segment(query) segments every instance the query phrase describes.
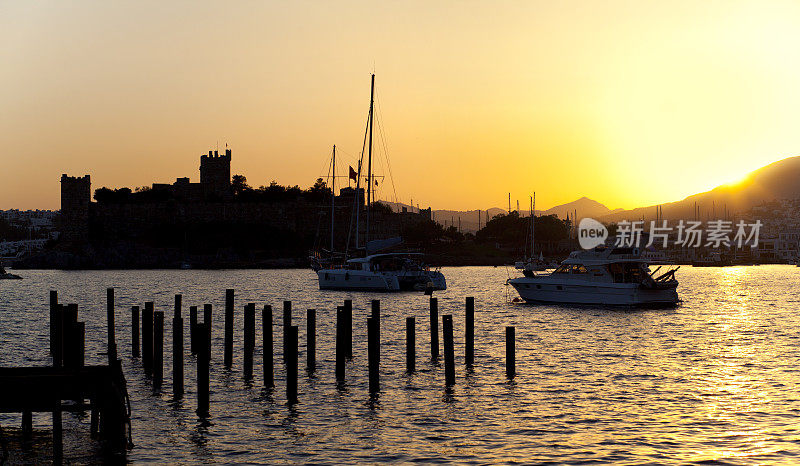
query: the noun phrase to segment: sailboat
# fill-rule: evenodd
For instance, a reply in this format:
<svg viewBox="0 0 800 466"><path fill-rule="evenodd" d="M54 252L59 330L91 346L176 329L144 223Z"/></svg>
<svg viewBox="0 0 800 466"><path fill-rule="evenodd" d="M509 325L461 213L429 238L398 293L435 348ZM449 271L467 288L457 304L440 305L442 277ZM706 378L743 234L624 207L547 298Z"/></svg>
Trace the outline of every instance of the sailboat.
<svg viewBox="0 0 800 466"><path fill-rule="evenodd" d="M515 262L515 269L521 270L526 277L532 277L536 271L543 271L556 268L559 264L549 264L545 262L543 255L541 251L538 258L534 255L535 223L535 192L531 198L530 234L530 253L529 258Z"/></svg>
<svg viewBox="0 0 800 466"><path fill-rule="evenodd" d="M331 260L323 261L312 262L312 267L317 273L320 289L329 290L400 291L410 291L415 290L429 292L446 289L446 280L440 270L431 268L425 264L421 253L407 252L397 252L375 253L380 246L395 245L402 241L398 239L370 241L370 209L372 202L374 180L372 169L375 76L372 73L368 125L366 208L364 257L348 258L349 250L345 252L344 260L338 259L333 253L333 215L335 210L332 198L331 217ZM362 208L360 179L362 164L360 160L358 170L354 200L355 224L355 250L360 252L359 241L360 212ZM362 162L364 154L362 150Z"/></svg>

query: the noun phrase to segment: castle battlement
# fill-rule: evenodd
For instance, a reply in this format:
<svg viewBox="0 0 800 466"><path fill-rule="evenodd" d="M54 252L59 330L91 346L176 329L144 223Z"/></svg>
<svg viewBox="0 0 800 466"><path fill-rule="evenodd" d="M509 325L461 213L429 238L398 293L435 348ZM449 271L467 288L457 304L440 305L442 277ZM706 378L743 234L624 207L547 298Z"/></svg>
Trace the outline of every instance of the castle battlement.
<svg viewBox="0 0 800 466"><path fill-rule="evenodd" d="M207 155L205 154L201 155L201 163L206 160L226 160L230 161L231 157L231 149L226 149L225 154L220 155L217 150L211 151L210 149Z"/></svg>
<svg viewBox="0 0 800 466"><path fill-rule="evenodd" d="M70 183L75 182L83 182L91 184L90 183L90 175L84 175L83 177L75 176L69 176L66 174L62 174L61 179L62 183L66 182Z"/></svg>
<svg viewBox="0 0 800 466"><path fill-rule="evenodd" d="M200 159L200 181L206 196L214 196L222 198L226 198L230 196L231 176L230 172L231 154L231 149L226 149L225 154L221 155L216 151L209 151L208 155L203 154Z"/></svg>

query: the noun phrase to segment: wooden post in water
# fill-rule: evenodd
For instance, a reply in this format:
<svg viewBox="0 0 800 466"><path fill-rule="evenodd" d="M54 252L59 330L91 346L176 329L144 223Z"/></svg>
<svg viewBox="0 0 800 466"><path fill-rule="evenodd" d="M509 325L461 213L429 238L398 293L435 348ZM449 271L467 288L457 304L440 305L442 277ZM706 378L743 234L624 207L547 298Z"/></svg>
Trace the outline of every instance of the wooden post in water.
<svg viewBox="0 0 800 466"><path fill-rule="evenodd" d="M131 311L131 343L132 357L136 358L140 358L140 311L139 306L132 306Z"/></svg>
<svg viewBox="0 0 800 466"><path fill-rule="evenodd" d="M53 427L52 431L53 439L53 464L58 465L62 464L63 460L63 441L62 418L62 401L60 398L55 401L52 414L52 421Z"/></svg>
<svg viewBox="0 0 800 466"><path fill-rule="evenodd" d="M182 302L182 295L176 293L175 298L175 305L173 321L173 395L174 399L178 399L182 397L184 393L184 380L183 329L182 310L181 312Z"/></svg>
<svg viewBox="0 0 800 466"><path fill-rule="evenodd" d="M515 363L515 327L511 326L506 326L506 374L508 379L512 379L516 376Z"/></svg>
<svg viewBox="0 0 800 466"><path fill-rule="evenodd" d="M416 348L415 343L415 317L406 317L406 371L412 374L415 370Z"/></svg>
<svg viewBox="0 0 800 466"><path fill-rule="evenodd" d="M370 394L375 394L380 390L379 375L379 360L380 350L379 327L379 321L375 316L367 318L368 338L368 362L369 384L369 390Z"/></svg>
<svg viewBox="0 0 800 466"><path fill-rule="evenodd" d="M29 442L32 437L33 424L32 417L32 411L26 410L22 412L21 426L22 436L24 442Z"/></svg>
<svg viewBox="0 0 800 466"><path fill-rule="evenodd" d="M306 321L307 325L307 339L306 343L307 351L307 372L310 374L314 372L316 367L316 309L308 309Z"/></svg>
<svg viewBox="0 0 800 466"><path fill-rule="evenodd" d="M435 360L439 358L439 345L438 302L437 298L431 297L430 300L430 336L431 358Z"/></svg>
<svg viewBox="0 0 800 466"><path fill-rule="evenodd" d="M163 380L163 357L164 335L164 311L155 311L154 314L153 351L153 386L156 391L161 387Z"/></svg>
<svg viewBox="0 0 800 466"><path fill-rule="evenodd" d="M197 386L197 405L196 414L202 418L209 417L209 387L210 343L208 337L208 322L197 323L195 335L195 339L197 346L197 368L196 372Z"/></svg>
<svg viewBox="0 0 800 466"><path fill-rule="evenodd" d="M274 370L273 335L273 314L271 305L265 305L262 311L262 340L263 352L262 357L264 385L269 388L274 387Z"/></svg>
<svg viewBox="0 0 800 466"><path fill-rule="evenodd" d="M454 352L453 331L453 322L452 315L443 315L442 320L444 347L445 378L446 386L453 386L455 382Z"/></svg>
<svg viewBox="0 0 800 466"><path fill-rule="evenodd" d="M253 373L253 355L255 344L255 303L250 303L245 306L244 313L244 327L243 342L244 346L243 363L243 375L246 380L252 379Z"/></svg>
<svg viewBox="0 0 800 466"><path fill-rule="evenodd" d="M153 334L154 302L146 302L142 314L142 360L146 374L152 376L153 372Z"/></svg>
<svg viewBox="0 0 800 466"><path fill-rule="evenodd" d="M471 367L474 363L474 297L466 297L465 318L465 365Z"/></svg>
<svg viewBox="0 0 800 466"><path fill-rule="evenodd" d="M292 318L291 311L291 301L285 299L283 302L283 356L284 364L288 363L287 362L288 344L288 337L289 327L291 327Z"/></svg>
<svg viewBox="0 0 800 466"><path fill-rule="evenodd" d="M286 384L287 390L287 403L292 404L297 403L298 363L298 339L299 331L297 326L290 326L288 330L288 353L286 375L287 373L287 380Z"/></svg>
<svg viewBox="0 0 800 466"><path fill-rule="evenodd" d="M229 369L232 367L233 351L234 323L234 289L227 289L226 292L225 306L224 339L224 366Z"/></svg>
<svg viewBox="0 0 800 466"><path fill-rule="evenodd" d="M345 358L353 359L353 315L352 300L345 300L343 308L343 342L344 346L343 349Z"/></svg>
<svg viewBox="0 0 800 466"><path fill-rule="evenodd" d="M56 351L55 349L56 337L56 318L58 302L57 291L55 290L50 290L49 295L49 302L50 324L49 328L50 334L50 344L49 351L51 355L55 355Z"/></svg>
<svg viewBox="0 0 800 466"><path fill-rule="evenodd" d="M196 332L197 322L198 324L197 315L198 306L190 306L190 323L189 327L190 333L190 351L193 355L197 353L197 346L195 338Z"/></svg>
<svg viewBox="0 0 800 466"><path fill-rule="evenodd" d="M380 300L374 298L371 302L371 317L376 321L375 325L377 334L376 336L379 346L380 344L380 329L381 325L380 312ZM379 362L380 359L380 350L376 354Z"/></svg>
<svg viewBox="0 0 800 466"><path fill-rule="evenodd" d="M84 367L85 363L85 322L77 322L74 327L76 341L75 339L76 348L75 346L76 356L76 367L80 368Z"/></svg>
<svg viewBox="0 0 800 466"><path fill-rule="evenodd" d="M204 324L206 324L207 342L208 354L209 362L212 355L211 351L212 349L212 330L213 326L212 315L212 304L204 304ZM200 351L200 349L197 350Z"/></svg>
<svg viewBox="0 0 800 466"><path fill-rule="evenodd" d="M336 328L335 373L337 382L340 383L344 382L345 376L345 349L344 334L345 336L344 322L345 308L342 306L337 307L336 324Z"/></svg>
<svg viewBox="0 0 800 466"><path fill-rule="evenodd" d="M53 330L52 338L53 348L53 354L52 358L54 367L63 367L63 352L64 344L63 345L64 324L63 326L64 318L63 306L59 304L55 304L55 311L52 324Z"/></svg>
<svg viewBox="0 0 800 466"><path fill-rule="evenodd" d="M109 365L112 365L117 359L117 348L115 336L115 303L114 288L107 288L107 349Z"/></svg>
<svg viewBox="0 0 800 466"><path fill-rule="evenodd" d="M77 367L77 329L77 304L69 304L62 308L62 326L61 330L62 350L61 358L63 367L68 368L73 368Z"/></svg>

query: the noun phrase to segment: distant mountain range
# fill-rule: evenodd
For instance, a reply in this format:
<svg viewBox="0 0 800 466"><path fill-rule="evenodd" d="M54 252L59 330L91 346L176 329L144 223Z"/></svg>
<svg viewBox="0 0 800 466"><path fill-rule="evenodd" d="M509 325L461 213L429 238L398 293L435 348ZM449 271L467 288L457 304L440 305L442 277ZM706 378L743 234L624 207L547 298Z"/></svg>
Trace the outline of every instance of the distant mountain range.
<svg viewBox="0 0 800 466"><path fill-rule="evenodd" d="M670 220L694 219L695 204L699 211L699 219L719 219L732 216L738 213L747 211L760 204L779 199L789 199L800 198L800 157L790 157L773 163L751 172L743 181L734 185L721 185L709 191L689 196L682 200L661 205L662 218ZM598 219L604 222L624 220L654 220L656 213L656 205L633 209L614 211Z"/></svg>
<svg viewBox="0 0 800 466"><path fill-rule="evenodd" d="M695 205L699 211L699 219L731 217L737 213L744 212L760 204L778 199L789 199L800 198L800 156L783 159L751 172L743 181L734 185L723 185L706 192L695 194L678 201L626 210L622 209L612 210L599 202L586 197L542 211L536 209L536 215L557 215L560 219L577 212L578 218L591 217L606 223L624 220L652 220L656 218L656 209L660 208L662 218L667 220L690 219L695 218ZM478 216L480 211L480 227L486 224L487 210L456 211L452 210L433 210L434 220L446 226L454 225L458 227L460 218L462 232L474 232L478 230ZM389 205L396 211L401 211L403 207L415 212L419 209L406 204L381 201ZM501 213L507 213L506 209L496 207L488 209L489 219ZM530 210L521 210L520 216L530 216Z"/></svg>

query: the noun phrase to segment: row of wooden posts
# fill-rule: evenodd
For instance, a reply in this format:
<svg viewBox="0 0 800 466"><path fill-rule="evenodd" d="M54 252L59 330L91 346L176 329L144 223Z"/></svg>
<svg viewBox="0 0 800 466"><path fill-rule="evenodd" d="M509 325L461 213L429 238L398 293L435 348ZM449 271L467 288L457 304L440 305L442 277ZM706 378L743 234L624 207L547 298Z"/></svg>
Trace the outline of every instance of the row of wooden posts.
<svg viewBox="0 0 800 466"><path fill-rule="evenodd" d="M164 312L154 310L154 302L146 302L140 316L140 306L132 306L132 356L141 359L146 374L151 376L154 389L159 389L163 385L164 347ZM196 355L197 373L197 414L206 417L209 411L209 368L212 351L212 306L205 303L200 322L198 306L190 306L190 352ZM292 302L283 301L283 355L286 368L286 391L288 404L297 403L298 357L299 327L292 324ZM353 315L352 300L345 300L344 305L336 307L335 376L338 383L345 381L345 361L353 357ZM371 313L367 320L367 340L369 390L372 395L380 390L380 300L371 300ZM175 398L183 397L184 390L182 295L176 295L173 322L173 394ZM265 305L262 310L262 362L265 387L274 387L273 306ZM244 306L243 329L243 374L246 380L253 378L253 356L256 343L255 304L249 303ZM445 375L445 385L449 387L455 384L455 371L452 315L441 315ZM234 290L229 288L226 292L224 319L224 340L223 363L228 370L233 366ZM316 368L316 309L308 309L306 316L306 357L307 371L312 374ZM465 365L472 366L474 362L474 297L467 297L465 319ZM414 316L406 319L406 369L410 374L416 370L416 324ZM431 297L430 302L430 338L431 358L435 360L440 357L438 299ZM515 378L515 338L514 327L506 327L506 374L509 379Z"/></svg>
<svg viewBox="0 0 800 466"><path fill-rule="evenodd" d="M28 371L30 379L40 378L44 380L51 378L60 382L54 386L40 388L37 395L55 398L52 414L53 432L53 461L59 465L63 459L62 411L68 409L61 405L65 397L75 402L67 408L72 411L90 410L90 435L94 438L101 437L112 449L124 452L130 432L129 415L127 411L127 390L117 353L114 326L114 289L110 287L107 291L107 366L86 366L85 361L86 338L85 323L78 320L78 304L59 304L57 291L51 289L49 297L49 349L53 366L49 373L38 368L16 368L17 371ZM32 410L23 409L22 434L29 436L32 428ZM83 404L86 397L90 397L90 405ZM64 389L63 383L72 388Z"/></svg>

